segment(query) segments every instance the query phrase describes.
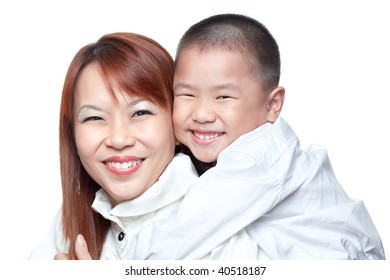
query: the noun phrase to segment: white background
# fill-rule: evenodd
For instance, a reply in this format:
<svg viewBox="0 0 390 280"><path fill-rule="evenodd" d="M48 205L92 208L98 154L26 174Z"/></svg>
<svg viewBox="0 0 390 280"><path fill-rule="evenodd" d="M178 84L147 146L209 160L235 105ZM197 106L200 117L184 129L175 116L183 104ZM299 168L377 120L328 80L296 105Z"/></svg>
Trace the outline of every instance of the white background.
<svg viewBox="0 0 390 280"><path fill-rule="evenodd" d="M281 85L286 88L286 99L282 114L289 122L300 138L303 148L314 142L326 145L336 175L346 191L352 198L363 199L381 236L386 252L390 255L390 236L389 221L390 205L388 197L390 165L389 106L390 42L389 38L390 16L385 1L245 1L147 1L27 1L2 1L0 5L0 119L1 123L0 150L1 154L0 173L1 182L0 223L0 260L24 260L47 232L53 217L61 202L58 147L58 117L61 91L67 67L76 51L85 44L95 41L103 34L120 31L128 31L144 34L160 42L174 56L177 42L182 34L190 25L213 14L229 12L246 14L259 20L267 26L278 42L281 51L282 67Z"/></svg>

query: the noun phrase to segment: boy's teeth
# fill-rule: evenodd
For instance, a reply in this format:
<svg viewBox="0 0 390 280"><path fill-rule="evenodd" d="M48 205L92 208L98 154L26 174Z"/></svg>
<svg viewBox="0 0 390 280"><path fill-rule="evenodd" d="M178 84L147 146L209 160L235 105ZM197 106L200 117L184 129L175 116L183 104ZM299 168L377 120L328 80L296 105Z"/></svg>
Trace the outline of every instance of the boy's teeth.
<svg viewBox="0 0 390 280"><path fill-rule="evenodd" d="M203 134L196 132L194 132L194 135L198 138L202 140L208 140L213 139L221 135L221 133L207 134Z"/></svg>
<svg viewBox="0 0 390 280"><path fill-rule="evenodd" d="M113 168L118 169L118 170L131 168L135 166L140 164L142 161L143 160L138 160L136 161L130 161L121 163L119 162L109 162L105 163L110 167Z"/></svg>

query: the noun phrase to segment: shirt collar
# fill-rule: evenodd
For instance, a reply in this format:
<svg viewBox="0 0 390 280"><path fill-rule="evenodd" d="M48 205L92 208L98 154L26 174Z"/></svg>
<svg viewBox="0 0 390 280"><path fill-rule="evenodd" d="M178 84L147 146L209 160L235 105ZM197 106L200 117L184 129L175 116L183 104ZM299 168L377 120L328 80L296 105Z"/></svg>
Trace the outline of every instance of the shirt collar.
<svg viewBox="0 0 390 280"><path fill-rule="evenodd" d="M121 217L128 217L141 215L152 212L169 204L177 200L183 196L192 182L198 178L195 168L193 166L189 157L182 154L177 154L160 177L158 181L152 185L149 189L139 196L133 199L121 203L112 208L110 201L107 194L103 188L96 193L95 199L92 205L93 209L98 212L106 218L112 220L116 220Z"/></svg>
<svg viewBox="0 0 390 280"><path fill-rule="evenodd" d="M289 146L297 141L299 141L295 133L289 125L282 117L278 117L274 123L270 123L268 122L245 134L236 139L233 143L222 151L221 152L218 157L218 163L222 161L230 153L243 154L245 153L251 156L251 157L267 169L274 165ZM249 163L248 159L244 159Z"/></svg>

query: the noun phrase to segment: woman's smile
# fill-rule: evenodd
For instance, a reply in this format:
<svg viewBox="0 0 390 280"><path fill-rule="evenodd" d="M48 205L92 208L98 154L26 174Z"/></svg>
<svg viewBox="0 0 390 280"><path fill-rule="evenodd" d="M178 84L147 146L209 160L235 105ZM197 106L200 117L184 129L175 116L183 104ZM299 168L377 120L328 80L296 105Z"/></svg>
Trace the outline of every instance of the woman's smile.
<svg viewBox="0 0 390 280"><path fill-rule="evenodd" d="M104 163L107 169L111 172L112 172L117 175L123 176L127 176L132 174L138 170L141 166L141 165L144 160L144 158L135 157L131 156L124 157L120 157L114 156L116 157L111 157L105 160Z"/></svg>

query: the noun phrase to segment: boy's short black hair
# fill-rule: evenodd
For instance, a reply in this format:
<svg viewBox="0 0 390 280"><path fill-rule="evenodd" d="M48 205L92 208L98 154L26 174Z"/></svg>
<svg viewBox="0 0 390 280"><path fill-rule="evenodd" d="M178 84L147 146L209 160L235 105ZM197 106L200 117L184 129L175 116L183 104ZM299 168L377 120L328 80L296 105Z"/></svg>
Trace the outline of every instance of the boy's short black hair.
<svg viewBox="0 0 390 280"><path fill-rule="evenodd" d="M231 51L238 51L248 56L253 72L262 82L265 92L269 92L278 86L280 77L280 57L279 48L276 41L268 30L263 24L256 20L247 16L236 14L219 14L207 18L191 26L184 34L179 42L176 54L176 63L177 63L183 50L187 48L196 47L201 51L213 48L219 48Z"/></svg>

